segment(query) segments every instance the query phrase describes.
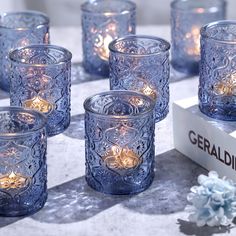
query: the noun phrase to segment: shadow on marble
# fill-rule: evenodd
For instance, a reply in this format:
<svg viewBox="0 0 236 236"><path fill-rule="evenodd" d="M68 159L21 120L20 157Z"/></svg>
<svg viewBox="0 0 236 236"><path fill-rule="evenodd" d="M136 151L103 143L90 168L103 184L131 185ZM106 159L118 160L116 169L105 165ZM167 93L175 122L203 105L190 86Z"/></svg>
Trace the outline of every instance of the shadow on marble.
<svg viewBox="0 0 236 236"><path fill-rule="evenodd" d="M93 81L106 79L106 78L99 76L86 73L82 65L82 62L75 62L77 63L72 63L71 74L71 79L72 85L77 84L85 83L88 82Z"/></svg>
<svg viewBox="0 0 236 236"><path fill-rule="evenodd" d="M171 65L170 67L170 83L178 82L184 80L194 79L196 77L194 76L189 75L176 71Z"/></svg>
<svg viewBox="0 0 236 236"><path fill-rule="evenodd" d="M172 150L157 156L156 157L156 176L153 183L149 189L144 192L137 195L129 196L118 196L106 195L95 191L88 187L83 176L79 178L50 189L47 203L41 211L32 216L33 219L42 222L58 224L62 224L82 221L87 219L118 204L131 210L134 211L145 214L169 214L183 210L187 203L186 196L189 191L190 187L196 183L198 174L206 173L207 171L195 164L176 150Z"/></svg>
<svg viewBox="0 0 236 236"><path fill-rule="evenodd" d="M6 226L14 223L24 218L25 217L0 217L0 228L2 228Z"/></svg>
<svg viewBox="0 0 236 236"><path fill-rule="evenodd" d="M78 115L72 116L71 119L70 126L66 129L68 130L64 131L63 135L65 135L71 138L76 139L83 140L85 139L84 122L84 114L80 114Z"/></svg>
<svg viewBox="0 0 236 236"><path fill-rule="evenodd" d="M148 190L137 195L129 196L118 196L102 194L90 188L87 184L84 177L81 177L49 189L49 193L47 202L44 208L37 213L31 216L32 219L41 222L57 224L63 224L83 221L92 217L118 204L130 210L144 214L171 214L176 212L183 211L187 203L186 196L189 191L190 187L197 183L197 176L202 173L206 174L207 171L197 165L176 150L171 150L156 157L156 164L155 169L156 175L153 183ZM1 228L20 219L8 218L4 218L4 219L0 224Z"/></svg>
<svg viewBox="0 0 236 236"><path fill-rule="evenodd" d="M180 232L186 235L197 236L212 236L218 234L222 234L226 233L230 234L231 229L235 228L234 227L234 226L211 227L207 226L201 227L197 227L197 224L179 219L177 224L179 225Z"/></svg>
<svg viewBox="0 0 236 236"><path fill-rule="evenodd" d="M33 219L40 222L58 224L64 224L82 221L92 217L105 210L115 205L120 203L130 197L128 196L118 196L106 195L95 191L88 186L86 182L84 177L80 177L71 181L50 189L47 202L44 208L36 214L32 216Z"/></svg>
<svg viewBox="0 0 236 236"><path fill-rule="evenodd" d="M9 98L9 93L6 92L0 89L0 99L4 99Z"/></svg>
<svg viewBox="0 0 236 236"><path fill-rule="evenodd" d="M144 214L171 214L177 212L183 211L187 204L187 195L193 185L197 184L197 179L198 175L207 173L207 171L198 165L193 162L175 149L172 150L157 156L156 155L155 177L153 182L149 189L144 192L137 195L122 203L123 207L128 208L132 211L138 212Z"/></svg>

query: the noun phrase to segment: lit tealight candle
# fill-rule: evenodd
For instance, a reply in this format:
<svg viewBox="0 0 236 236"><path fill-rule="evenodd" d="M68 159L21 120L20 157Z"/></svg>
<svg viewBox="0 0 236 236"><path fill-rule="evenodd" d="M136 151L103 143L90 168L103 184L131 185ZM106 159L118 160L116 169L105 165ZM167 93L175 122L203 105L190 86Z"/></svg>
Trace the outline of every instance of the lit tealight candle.
<svg viewBox="0 0 236 236"><path fill-rule="evenodd" d="M235 96L236 94L236 73L232 74L225 78L227 79L215 84L213 88L214 92L216 95L227 96Z"/></svg>
<svg viewBox="0 0 236 236"><path fill-rule="evenodd" d="M15 189L24 188L27 184L27 180L29 179L19 174L16 174L12 171L10 174L2 177L0 177L0 189Z"/></svg>
<svg viewBox="0 0 236 236"><path fill-rule="evenodd" d="M117 36L116 28L117 28L115 23L110 23L105 30L106 31L98 35L95 41L95 51L102 60L108 61L109 57L109 45Z"/></svg>
<svg viewBox="0 0 236 236"><path fill-rule="evenodd" d="M187 49L187 51L188 55L195 56L199 56L200 54L200 28L197 26L193 26L191 30L192 31L186 34L186 38L187 40L191 40L193 43L193 47Z"/></svg>
<svg viewBox="0 0 236 236"><path fill-rule="evenodd" d="M139 165L140 161L140 158L131 150L127 148L122 148L115 146L114 145L111 149L103 159L103 160L109 168L114 169L127 169L134 168Z"/></svg>
<svg viewBox="0 0 236 236"><path fill-rule="evenodd" d="M95 50L101 59L105 60L107 61L109 57L109 51L108 47L111 41L112 43L113 39L111 35L107 34L106 35L105 37L104 37L100 35L98 36L97 43L95 45L96 50L95 48Z"/></svg>
<svg viewBox="0 0 236 236"><path fill-rule="evenodd" d="M36 96L31 99L24 101L23 105L26 109L27 108L39 111L43 113L48 113L53 110L53 105L39 96L38 95Z"/></svg>
<svg viewBox="0 0 236 236"><path fill-rule="evenodd" d="M39 94L43 92L49 88L52 80L51 76L43 75L38 78L35 78L34 76L34 72L32 68L29 68L29 76L31 76L33 77L28 79L30 82L28 86L32 89L38 94L34 96L34 97L24 101L23 104L24 107L27 108L39 111L43 113L47 113L51 112L54 106L49 102L41 97ZM26 52L27 54L29 50L25 50Z"/></svg>
<svg viewBox="0 0 236 236"><path fill-rule="evenodd" d="M158 99L157 98L157 93L155 89L148 85L145 85L141 91L141 92L147 96L148 96L154 100Z"/></svg>

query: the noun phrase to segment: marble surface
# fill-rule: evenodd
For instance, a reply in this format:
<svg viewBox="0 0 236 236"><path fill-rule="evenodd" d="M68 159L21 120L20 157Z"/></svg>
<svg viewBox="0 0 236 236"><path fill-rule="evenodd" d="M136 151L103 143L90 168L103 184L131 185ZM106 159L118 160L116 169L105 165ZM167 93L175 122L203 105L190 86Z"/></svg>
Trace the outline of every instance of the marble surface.
<svg viewBox="0 0 236 236"><path fill-rule="evenodd" d="M83 102L85 98L93 94L109 89L109 83L108 79L97 78L85 75L80 64L81 58L81 49L80 28L52 28L52 43L61 45L71 50L74 56L73 60L72 97L72 119L70 127L62 134L48 139L48 153L47 157L48 169L48 182L49 194L47 203L41 211L29 217L15 218L8 218L0 217L0 235L17 236L33 235L38 236L105 236L109 235L120 236L126 235L133 236L159 235L166 236L193 235L200 236L227 235L236 233L234 226L218 228L203 227L199 228L194 224L188 222L187 215L184 211L186 204L186 196L191 186L196 184L197 175L207 172L174 149L173 138L172 119L174 119L171 106L169 115L166 119L156 125L156 139L155 143L156 155L155 178L153 183L147 191L133 196L115 196L105 195L94 191L87 186L84 178L85 168L84 145L84 117ZM170 86L171 99L170 104L176 100L197 95L198 78L186 78L172 71L171 78L172 82ZM138 28L138 33L159 35L169 40L169 27L165 26L159 27L150 27ZM0 91L0 106L9 105L8 95Z"/></svg>

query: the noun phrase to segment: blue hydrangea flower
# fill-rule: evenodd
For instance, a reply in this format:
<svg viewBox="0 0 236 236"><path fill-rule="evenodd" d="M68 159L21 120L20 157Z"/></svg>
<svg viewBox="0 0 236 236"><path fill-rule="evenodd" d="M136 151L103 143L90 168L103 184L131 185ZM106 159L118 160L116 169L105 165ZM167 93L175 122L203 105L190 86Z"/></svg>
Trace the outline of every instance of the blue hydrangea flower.
<svg viewBox="0 0 236 236"><path fill-rule="evenodd" d="M186 209L190 214L188 219L192 222L196 222L197 226L201 227L205 225L212 226L227 226L231 224L233 220L236 215L236 189L235 185L232 180L229 180L224 177L223 179L220 179L217 173L212 171L207 175L209 176L201 175L198 178L199 186L193 186L190 191L187 197L188 201L192 204L186 207Z"/></svg>

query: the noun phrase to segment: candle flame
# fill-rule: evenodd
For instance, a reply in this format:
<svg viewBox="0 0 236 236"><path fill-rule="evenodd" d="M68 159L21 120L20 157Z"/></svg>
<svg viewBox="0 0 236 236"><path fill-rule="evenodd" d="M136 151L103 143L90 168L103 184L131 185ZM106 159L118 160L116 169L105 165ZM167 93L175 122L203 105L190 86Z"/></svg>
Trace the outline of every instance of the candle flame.
<svg viewBox="0 0 236 236"><path fill-rule="evenodd" d="M13 171L12 171L10 175L9 176L10 179L14 179L16 176Z"/></svg>

